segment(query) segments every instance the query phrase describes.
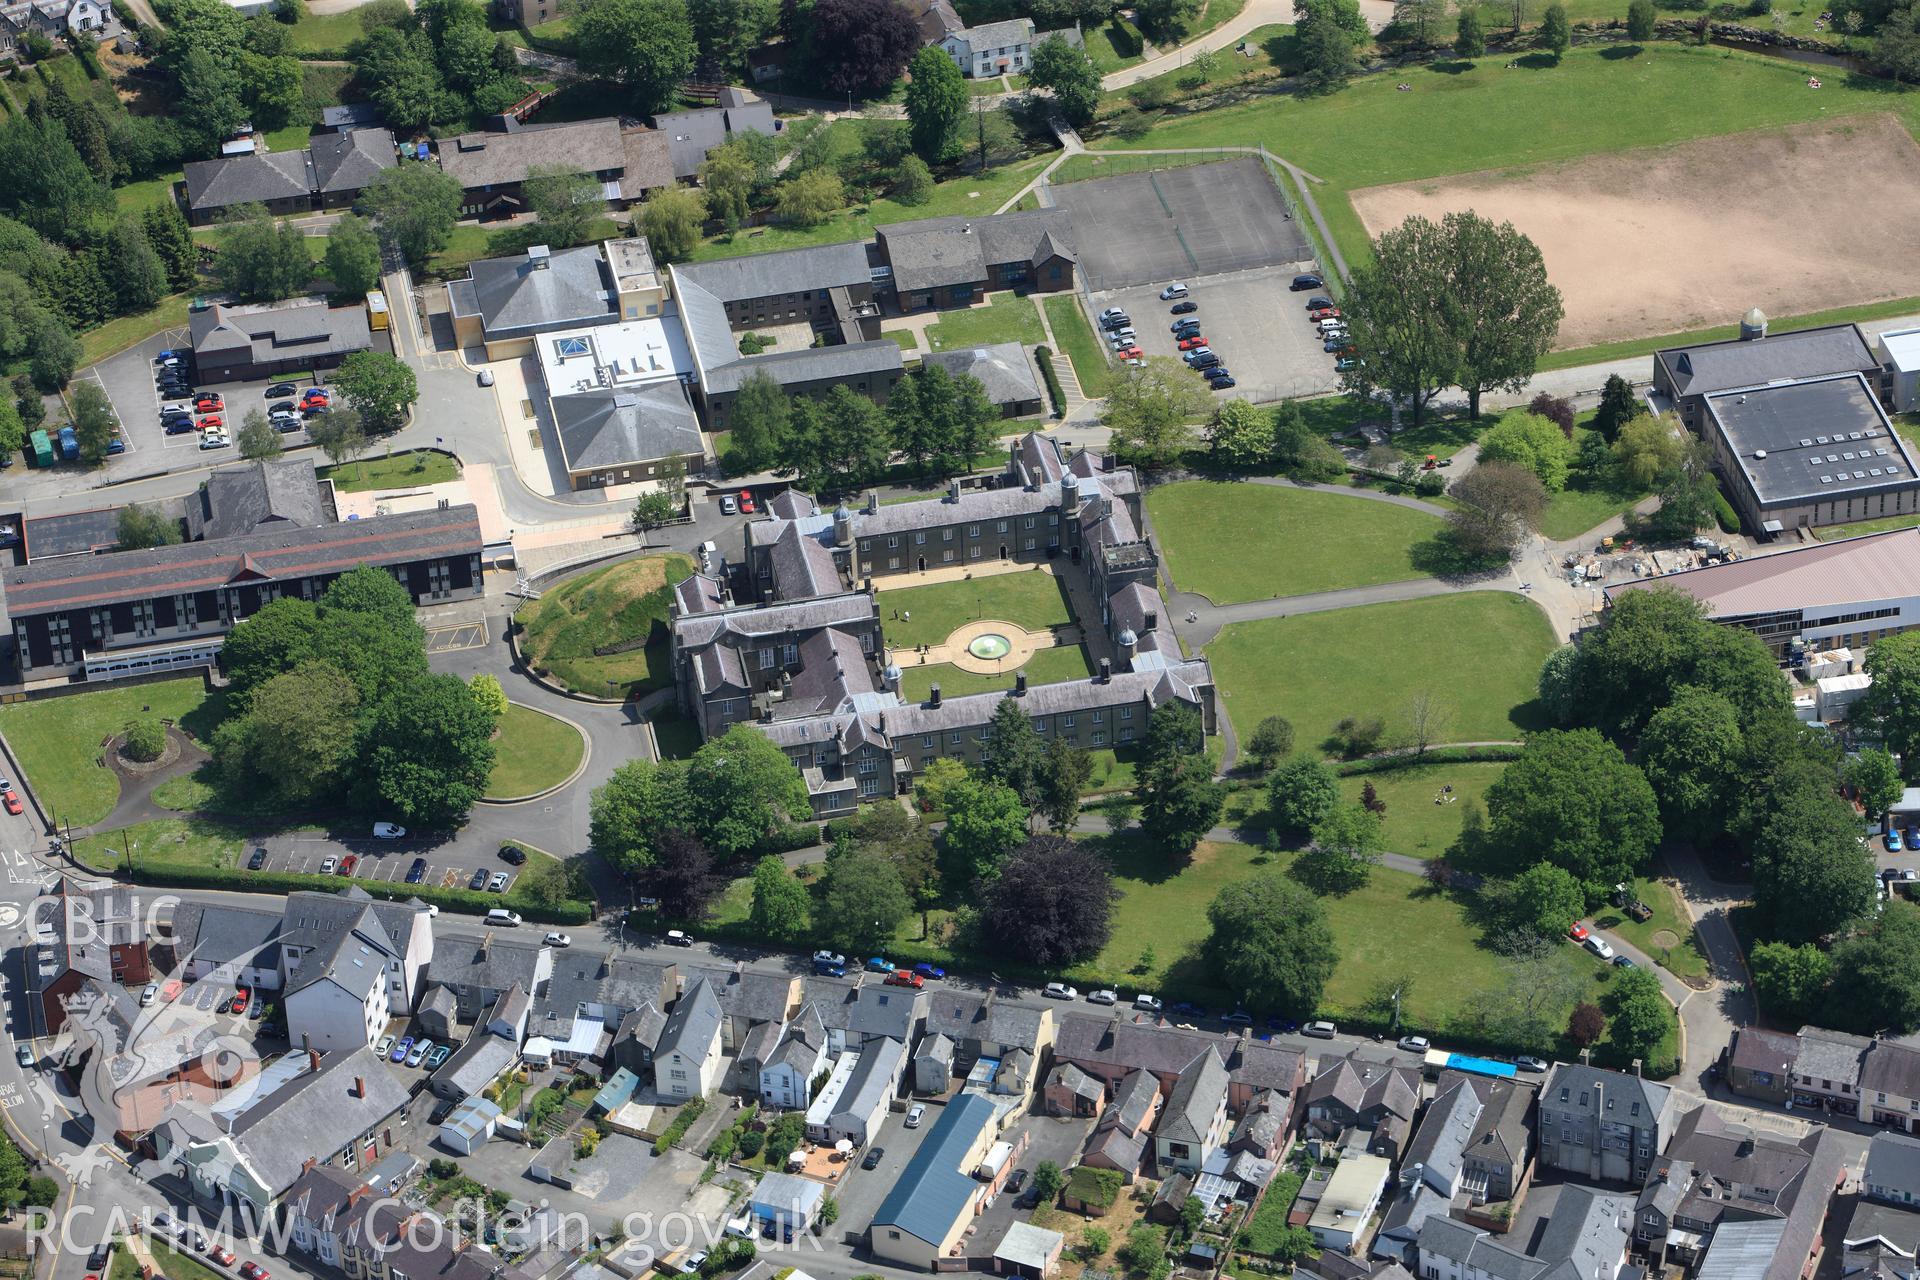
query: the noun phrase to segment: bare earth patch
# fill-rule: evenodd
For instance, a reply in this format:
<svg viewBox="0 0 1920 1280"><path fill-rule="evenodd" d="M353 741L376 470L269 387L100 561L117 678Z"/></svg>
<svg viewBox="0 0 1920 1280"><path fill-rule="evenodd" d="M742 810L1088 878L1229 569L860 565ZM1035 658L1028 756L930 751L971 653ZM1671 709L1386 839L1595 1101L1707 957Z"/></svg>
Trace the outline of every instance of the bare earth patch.
<svg viewBox="0 0 1920 1280"><path fill-rule="evenodd" d="M1910 295L1920 260L1920 146L1894 116L1877 114L1590 157L1566 163L1367 188L1350 193L1354 208L1373 236L1415 213L1431 218L1468 208L1496 222L1510 222L1537 242L1567 310L1556 346L1565 349L1733 323L1753 305L1772 315L1797 315Z"/></svg>

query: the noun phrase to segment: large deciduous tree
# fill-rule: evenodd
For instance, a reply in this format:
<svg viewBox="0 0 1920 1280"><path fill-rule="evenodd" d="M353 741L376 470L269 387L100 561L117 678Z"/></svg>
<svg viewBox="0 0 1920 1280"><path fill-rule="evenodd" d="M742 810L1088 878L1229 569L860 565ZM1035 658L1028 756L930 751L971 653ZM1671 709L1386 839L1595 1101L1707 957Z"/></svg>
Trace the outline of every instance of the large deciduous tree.
<svg viewBox="0 0 1920 1280"><path fill-rule="evenodd" d="M1452 246L1450 322L1459 350L1457 382L1468 393L1470 417L1478 419L1481 395L1490 390L1518 391L1532 378L1540 358L1550 350L1564 315L1560 291L1548 281L1544 260L1534 241L1508 223L1496 224L1469 211L1447 213L1441 225Z"/></svg>
<svg viewBox="0 0 1920 1280"><path fill-rule="evenodd" d="M589 837L592 848L617 870L632 877L652 865L656 857L656 840L663 830L686 826L692 819L692 806L686 783L687 765L684 761L654 762L637 758L624 763L591 795Z"/></svg>
<svg viewBox="0 0 1920 1280"><path fill-rule="evenodd" d="M1113 450L1121 460L1153 471L1171 466L1195 443L1194 424L1207 416L1213 399L1203 383L1178 361L1168 357L1149 357L1144 365L1127 367L1113 381L1102 416L1112 433Z"/></svg>
<svg viewBox="0 0 1920 1280"><path fill-rule="evenodd" d="M766 470L777 461L790 428L791 416L787 394L773 378L764 372L754 372L741 386L729 415L728 464L741 474Z"/></svg>
<svg viewBox="0 0 1920 1280"><path fill-rule="evenodd" d="M269 678L251 693L246 714L224 721L215 733L214 758L226 789L234 795L270 795L290 809L298 809L336 798L349 780L354 765L360 701L357 686L330 662L309 661Z"/></svg>
<svg viewBox="0 0 1920 1280"><path fill-rule="evenodd" d="M1082 46L1054 33L1033 46L1029 85L1052 90L1055 108L1075 127L1083 127L1091 123L1097 111L1101 87L1100 73Z"/></svg>
<svg viewBox="0 0 1920 1280"><path fill-rule="evenodd" d="M1027 838L1029 809L1014 789L985 777L971 777L948 788L944 800L947 822L942 841L949 857L950 877L959 884L992 880L997 876L1006 858Z"/></svg>
<svg viewBox="0 0 1920 1280"><path fill-rule="evenodd" d="M836 92L864 96L885 92L894 84L921 43L911 11L892 0L814 0L805 47L809 63L818 69L825 84Z"/></svg>
<svg viewBox="0 0 1920 1280"><path fill-rule="evenodd" d="M1269 810L1276 828L1282 832L1297 837L1308 834L1331 813L1340 801L1338 782L1331 769L1319 759L1303 757L1287 761L1274 770L1268 781Z"/></svg>
<svg viewBox="0 0 1920 1280"><path fill-rule="evenodd" d="M495 755L492 737L498 721L477 703L464 681L454 675L424 675L402 685L375 707L362 735L363 804L430 829L445 829L463 822L471 807L485 794Z"/></svg>
<svg viewBox="0 0 1920 1280"><path fill-rule="evenodd" d="M431 164L404 161L393 168L382 172L360 198L359 207L373 218L381 234L399 250L409 264L417 268L446 245L460 213L463 190L457 179Z"/></svg>
<svg viewBox="0 0 1920 1280"><path fill-rule="evenodd" d="M412 367L392 355L378 351L362 351L348 355L333 376L334 385L348 405L357 412L366 428L373 431L392 431L403 425L409 409L418 397L417 379Z"/></svg>
<svg viewBox="0 0 1920 1280"><path fill-rule="evenodd" d="M1920 909L1905 901L1890 901L1872 927L1838 945L1833 952L1834 980L1824 1010L1830 1010L1841 1027L1863 1033L1905 1034L1920 1026Z"/></svg>
<svg viewBox="0 0 1920 1280"><path fill-rule="evenodd" d="M366 220L350 214L341 218L328 233L324 269L340 293L357 296L374 289L379 283L381 272L381 253L377 236Z"/></svg>
<svg viewBox="0 0 1920 1280"><path fill-rule="evenodd" d="M710 903L725 887L727 879L716 871L712 853L698 837L683 829L669 828L656 837L654 862L640 878L649 895L658 900L660 912L667 918L696 922L704 917Z"/></svg>
<svg viewBox="0 0 1920 1280"><path fill-rule="evenodd" d="M823 877L819 900L815 912L815 933L824 943L847 952L885 945L913 909L896 868L884 858L872 852L856 852L830 862Z"/></svg>
<svg viewBox="0 0 1920 1280"><path fill-rule="evenodd" d="M1210 931L1201 951L1211 975L1247 1009L1307 1018L1314 1012L1339 959L1337 949L1322 906L1307 890L1278 874L1267 873L1227 885L1207 908Z"/></svg>
<svg viewBox="0 0 1920 1280"><path fill-rule="evenodd" d="M1660 803L1668 831L1702 841L1727 828L1745 747L1738 719L1732 704L1715 692L1689 686L1649 719L1639 744L1639 760Z"/></svg>
<svg viewBox="0 0 1920 1280"><path fill-rule="evenodd" d="M617 82L629 91L634 108L643 115L663 110L672 103L679 85L693 71L696 49L693 30L683 0L588 0L573 16L576 53L582 71Z"/></svg>
<svg viewBox="0 0 1920 1280"><path fill-rule="evenodd" d="M1565 488L1575 455L1575 445L1551 420L1523 409L1513 409L1504 414L1480 439L1480 460L1509 462L1526 468L1535 474L1548 492L1558 492Z"/></svg>
<svg viewBox="0 0 1920 1280"><path fill-rule="evenodd" d="M914 152L929 164L938 164L953 159L962 147L960 127L968 112L971 96L963 76L955 62L937 45L928 45L915 54L909 66L910 77L905 104Z"/></svg>
<svg viewBox="0 0 1920 1280"><path fill-rule="evenodd" d="M1092 847L1055 834L1030 838L1007 859L989 893L980 919L984 936L994 938L1037 966L1055 966L1089 959L1098 954L1111 935L1111 910L1117 896L1106 859Z"/></svg>
<svg viewBox="0 0 1920 1280"><path fill-rule="evenodd" d="M1585 911L1586 901L1581 882L1565 869L1548 862L1539 862L1509 880L1498 900L1507 927L1525 931L1542 939L1556 942Z"/></svg>
<svg viewBox="0 0 1920 1280"><path fill-rule="evenodd" d="M778 854L767 854L756 863L752 878L753 891L748 920L758 934L771 939L789 941L802 936L807 930L810 900L806 889L787 867Z"/></svg>
<svg viewBox="0 0 1920 1280"><path fill-rule="evenodd" d="M1905 778L1910 782L1920 777L1920 632L1907 632L1879 639L1869 646L1864 667L1872 682L1853 706L1849 719L1878 733L1890 751L1901 759Z"/></svg>
<svg viewBox="0 0 1920 1280"><path fill-rule="evenodd" d="M1527 468L1510 462L1486 461L1477 465L1447 489L1455 504L1446 517L1450 535L1462 549L1476 556L1502 556L1511 554L1529 536L1538 529L1547 504L1547 494L1537 475Z"/></svg>
<svg viewBox="0 0 1920 1280"><path fill-rule="evenodd" d="M686 781L696 820L694 826L716 852L728 858L751 849L786 822L799 820L811 814L805 783L796 767L769 738L746 724L734 724L725 734L702 745L692 758Z"/></svg>
<svg viewBox="0 0 1920 1280"><path fill-rule="evenodd" d="M1768 935L1788 941L1818 941L1843 931L1871 912L1876 894L1873 857L1860 837L1859 818L1837 792L1832 767L1808 761L1776 773L1751 838L1754 906Z"/></svg>
<svg viewBox="0 0 1920 1280"><path fill-rule="evenodd" d="M1564 869L1580 881L1589 901L1600 901L1616 883L1644 873L1661 832L1657 800L1644 774L1613 745L1591 730L1549 731L1535 736L1486 792L1489 846L1497 859L1516 870L1544 860Z"/></svg>
<svg viewBox="0 0 1920 1280"><path fill-rule="evenodd" d="M538 216L539 234L551 248L564 248L584 244L591 240L597 223L607 208L602 184L590 174L561 165L534 167L523 186L527 203Z"/></svg>
<svg viewBox="0 0 1920 1280"><path fill-rule="evenodd" d="M705 200L700 192L684 187L653 192L642 207L641 224L651 247L662 260L677 261L689 257L698 245L706 214Z"/></svg>

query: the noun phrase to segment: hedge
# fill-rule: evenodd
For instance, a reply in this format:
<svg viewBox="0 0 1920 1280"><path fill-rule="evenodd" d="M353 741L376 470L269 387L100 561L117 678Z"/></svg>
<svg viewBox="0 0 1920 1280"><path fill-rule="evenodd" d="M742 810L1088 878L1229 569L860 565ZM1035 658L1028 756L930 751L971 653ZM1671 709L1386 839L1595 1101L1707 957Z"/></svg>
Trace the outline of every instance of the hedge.
<svg viewBox="0 0 1920 1280"><path fill-rule="evenodd" d="M1055 416L1063 416L1065 412L1066 399L1055 369L1052 363L1052 353L1046 345L1038 345L1035 350L1035 358L1044 378Z"/></svg>
<svg viewBox="0 0 1920 1280"><path fill-rule="evenodd" d="M1503 762L1518 759L1523 749L1520 745L1494 745L1494 746L1444 747L1429 748L1424 754L1404 752L1349 761L1335 766L1333 771L1343 776L1388 772L1398 769L1433 764L1453 764L1479 762Z"/></svg>
<svg viewBox="0 0 1920 1280"><path fill-rule="evenodd" d="M1738 515L1728 500L1721 485L1716 484L1712 491L1713 507L1716 522L1723 533L1734 534L1740 532L1740 523Z"/></svg>
<svg viewBox="0 0 1920 1280"><path fill-rule="evenodd" d="M680 1111L665 1131L656 1138L653 1149L656 1156L663 1155L684 1137L687 1131L705 1110L705 1099L693 1098L683 1105Z"/></svg>
<svg viewBox="0 0 1920 1280"><path fill-rule="evenodd" d="M569 899L557 904L541 904L507 895L423 885L396 885L383 881L355 880L348 882L380 899L399 901L415 897L446 910L482 915L496 907L505 906L521 913L528 921L577 926L589 923L593 915L590 902ZM156 862L136 863L133 877L137 882L161 887L206 889L282 894L306 890L336 891L344 886L341 877L268 871L252 872L226 868L200 867L192 868Z"/></svg>

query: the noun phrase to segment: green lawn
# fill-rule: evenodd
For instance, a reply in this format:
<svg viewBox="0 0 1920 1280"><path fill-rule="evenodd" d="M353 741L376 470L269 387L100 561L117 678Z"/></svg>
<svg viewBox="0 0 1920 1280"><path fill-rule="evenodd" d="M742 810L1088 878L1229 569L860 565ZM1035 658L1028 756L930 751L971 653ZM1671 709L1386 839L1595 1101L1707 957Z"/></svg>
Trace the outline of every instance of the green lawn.
<svg viewBox="0 0 1920 1280"><path fill-rule="evenodd" d="M1627 482L1618 468L1610 468L1606 475L1597 477L1576 472L1566 489L1550 496L1541 524L1541 533L1550 540L1561 541L1573 538L1595 527L1646 497L1649 491L1637 489ZM1585 426L1576 426L1576 443L1581 442L1590 432ZM1589 412L1581 416L1583 421L1592 418Z"/></svg>
<svg viewBox="0 0 1920 1280"><path fill-rule="evenodd" d="M1210 80L1195 86L1196 74L1185 66L1140 82L1155 91L1176 99L1196 90L1210 95L1244 82L1268 79L1276 74L1294 74L1302 62L1291 24L1269 24L1253 29L1245 38L1246 53L1230 46L1218 51L1218 67ZM1141 86L1135 85L1102 94L1102 105L1124 105Z"/></svg>
<svg viewBox="0 0 1920 1280"><path fill-rule="evenodd" d="M1013 342L1030 347L1045 341L1034 299L1007 292L991 296L987 305L945 312L942 319L926 328L927 337L933 351L950 350Z"/></svg>
<svg viewBox="0 0 1920 1280"><path fill-rule="evenodd" d="M171 327L184 326L188 321L188 294L175 294L164 298L148 311L118 317L79 335L82 350L81 367L91 365Z"/></svg>
<svg viewBox="0 0 1920 1280"><path fill-rule="evenodd" d="M1345 195L1354 188L1494 168L1543 163L1598 153L1878 110L1895 110L1909 126L1920 114L1920 98L1867 78L1829 77L1820 93L1808 93L1804 66L1731 51L1664 43L1650 44L1633 58L1608 58L1600 47L1578 47L1551 69L1508 69L1505 57L1485 57L1467 70L1450 63L1361 79L1339 93L1318 97L1277 96L1164 121L1138 142L1104 139L1100 145L1129 149L1246 146L1261 142L1326 181L1314 193L1350 261L1368 253L1365 232Z"/></svg>
<svg viewBox="0 0 1920 1280"><path fill-rule="evenodd" d="M665 625L673 585L693 572L693 562L686 555L672 554L627 560L572 578L523 606L514 617L524 628L520 646L533 666L576 691L602 697L635 697L665 685L672 678ZM647 639L642 647L598 657L595 651L620 642Z"/></svg>
<svg viewBox="0 0 1920 1280"><path fill-rule="evenodd" d="M1906 515L1844 525L1823 527L1812 531L1820 541L1831 541L1844 538L1913 527L1920 524L1920 515Z"/></svg>
<svg viewBox="0 0 1920 1280"><path fill-rule="evenodd" d="M943 697L1011 689L1014 683L1013 672L991 675L967 672L947 663L919 665L909 661L902 664L901 697L909 702L923 702L930 696L931 684L939 683ZM1037 651L1024 667L1031 685L1035 685L1088 678L1093 672L1081 645L1055 647Z"/></svg>
<svg viewBox="0 0 1920 1280"><path fill-rule="evenodd" d="M1206 650L1227 710L1243 738L1265 716L1278 713L1294 723L1298 751L1316 751L1342 717L1382 717L1393 735L1414 695L1431 692L1450 714L1450 728L1437 741L1504 741L1541 727L1533 705L1539 666L1557 642L1544 613L1530 601L1506 592L1471 592L1228 625Z"/></svg>
<svg viewBox="0 0 1920 1280"><path fill-rule="evenodd" d="M140 213L152 207L164 204L174 199L173 191L176 184L184 180L183 172L177 171L163 176L139 182L129 183L115 188L115 197L118 210L123 213Z"/></svg>
<svg viewBox="0 0 1920 1280"><path fill-rule="evenodd" d="M1109 389L1112 371L1104 350L1076 297L1070 294L1049 294L1042 301L1048 322L1061 351L1068 357L1084 394L1089 398L1102 398Z"/></svg>
<svg viewBox="0 0 1920 1280"><path fill-rule="evenodd" d="M1537 366L1544 371L1615 361L1648 355L1657 350L1673 346L1727 340L1738 336L1738 325L1726 325L1686 333L1627 339L1588 347L1551 352ZM1906 315L1920 309L1920 297L1906 297L1852 305L1804 315L1769 318L1769 333L1781 333L1826 326L1870 321Z"/></svg>
<svg viewBox="0 0 1920 1280"><path fill-rule="evenodd" d="M310 143L313 126L305 122L290 124L279 130L271 131L265 135L268 153L279 153L289 151L296 151L306 148Z"/></svg>
<svg viewBox="0 0 1920 1280"><path fill-rule="evenodd" d="M1039 568L932 585L881 590L877 598L886 642L896 651L924 644L942 644L959 625L986 618L1010 622L1034 632L1074 621L1062 580Z"/></svg>
<svg viewBox="0 0 1920 1280"><path fill-rule="evenodd" d="M458 462L447 455L431 450L408 451L321 468L320 475L333 481L337 489L348 492L428 486L457 479L461 473Z"/></svg>
<svg viewBox="0 0 1920 1280"><path fill-rule="evenodd" d="M150 1237L149 1246L155 1262L164 1269L164 1274L171 1280L224 1280L221 1275L197 1261L189 1255L178 1252L156 1239Z"/></svg>
<svg viewBox="0 0 1920 1280"><path fill-rule="evenodd" d="M1662 880L1640 877L1633 882L1635 895L1655 912L1646 922L1635 922L1618 909L1606 905L1595 913L1594 920L1602 928L1615 932L1680 978L1705 979L1710 973L1709 965L1691 921L1674 888ZM1656 945L1655 936L1660 935L1662 945ZM1676 946L1669 939L1679 939Z"/></svg>
<svg viewBox="0 0 1920 1280"><path fill-rule="evenodd" d="M469 223L455 226L445 247L429 259L428 269L430 273L443 277L460 274L462 268L474 260L488 256L489 231L481 226Z"/></svg>
<svg viewBox="0 0 1920 1280"><path fill-rule="evenodd" d="M1117 15L1098 28L1084 31L1084 48L1102 74L1113 72L1136 64L1142 60L1143 54L1141 32L1123 16Z"/></svg>
<svg viewBox="0 0 1920 1280"><path fill-rule="evenodd" d="M122 731L131 718L152 714L176 721L201 743L210 742L212 729L222 714L224 695L209 692L202 677L194 677L0 705L0 728L40 800L61 822L81 826L99 822L112 812L120 794L117 776L100 762L103 741Z"/></svg>
<svg viewBox="0 0 1920 1280"><path fill-rule="evenodd" d="M495 740L496 757L486 794L490 799L506 799L533 794L564 782L577 770L585 752L585 740L576 728L562 720L517 703L510 703Z"/></svg>
<svg viewBox="0 0 1920 1280"><path fill-rule="evenodd" d="M1220 151L1201 151L1185 154L1153 154L1141 155L1120 151L1082 152L1069 158L1050 175L1050 183L1057 184L1120 176L1127 174L1195 166L1246 158L1239 153Z"/></svg>
<svg viewBox="0 0 1920 1280"><path fill-rule="evenodd" d="M842 211L819 226L808 228L776 226L753 228L730 239L723 234L704 241L691 256L697 261L807 246L870 239L876 226L965 213L990 214L1034 178L1050 157L1040 156L989 170L985 175L969 172L936 183L930 199L920 205L907 205L885 198Z"/></svg>
<svg viewBox="0 0 1920 1280"><path fill-rule="evenodd" d="M1478 801L1506 767L1503 763L1454 763L1410 766L1405 768L1340 778L1341 792L1346 799L1358 803L1367 782L1373 785L1377 798L1387 805L1382 820L1386 850L1422 859L1442 856L1459 834L1466 801ZM1452 786L1452 802L1435 804L1447 786Z"/></svg>
<svg viewBox="0 0 1920 1280"><path fill-rule="evenodd" d="M353 9L345 12L326 15L304 14L289 33L289 48L296 57L324 60L338 60L346 57L347 49L362 38L364 32L359 13Z"/></svg>
<svg viewBox="0 0 1920 1280"><path fill-rule="evenodd" d="M916 352L920 349L916 333L910 329L882 330L881 339L892 340L905 352Z"/></svg>
<svg viewBox="0 0 1920 1280"><path fill-rule="evenodd" d="M1148 494L1147 509L1167 558L1167 572L1180 589L1197 592L1217 604L1281 597L1429 576L1416 564L1416 549L1441 531L1440 518L1395 504L1292 487L1190 481L1157 487Z"/></svg>

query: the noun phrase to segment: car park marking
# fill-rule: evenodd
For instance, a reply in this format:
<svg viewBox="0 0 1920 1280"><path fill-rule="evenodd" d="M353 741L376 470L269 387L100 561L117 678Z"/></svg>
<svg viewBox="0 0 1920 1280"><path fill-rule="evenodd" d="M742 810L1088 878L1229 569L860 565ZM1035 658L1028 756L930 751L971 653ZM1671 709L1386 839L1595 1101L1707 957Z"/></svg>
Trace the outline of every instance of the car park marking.
<svg viewBox="0 0 1920 1280"><path fill-rule="evenodd" d="M428 631L426 641L426 652L430 654L457 651L485 646L489 639L488 625L484 622L438 628Z"/></svg>

